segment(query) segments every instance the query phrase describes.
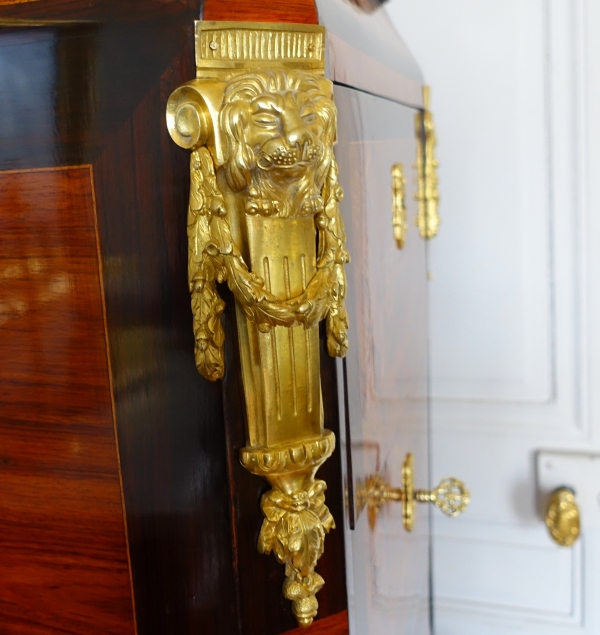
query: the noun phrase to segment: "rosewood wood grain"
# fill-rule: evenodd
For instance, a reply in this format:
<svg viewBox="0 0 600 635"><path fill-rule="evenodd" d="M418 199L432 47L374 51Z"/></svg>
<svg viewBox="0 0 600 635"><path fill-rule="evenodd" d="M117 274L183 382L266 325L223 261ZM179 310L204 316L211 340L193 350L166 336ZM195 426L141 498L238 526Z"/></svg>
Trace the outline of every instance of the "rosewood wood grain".
<svg viewBox="0 0 600 635"><path fill-rule="evenodd" d="M297 628L282 635L348 635L349 631L348 614L347 610L322 619L316 620L309 629Z"/></svg>
<svg viewBox="0 0 600 635"><path fill-rule="evenodd" d="M102 153L107 142L127 121L144 96L156 85L161 75L180 52L184 42L193 40L193 22L198 13L189 10L173 14L170 20L145 19L132 25L119 19L102 24L90 23L38 27L0 28L0 83L3 87L0 108L0 169L10 169L93 163ZM36 19L35 4L29 5L32 19ZM163 118L162 113L156 113L156 126Z"/></svg>
<svg viewBox="0 0 600 635"><path fill-rule="evenodd" d="M271 0L204 0L202 18L205 20L226 21L282 22L306 24L318 24L318 17L314 0L281 0L277 1Z"/></svg>
<svg viewBox="0 0 600 635"><path fill-rule="evenodd" d="M192 319L187 281L187 243L186 224L189 187L189 156L170 141L165 122L165 103L173 89L194 75L193 25L190 21L188 32L181 34L179 54L164 60L164 70L151 79L141 74L139 81L150 87L116 133L104 137L104 148L95 166L107 314L117 423L120 443L139 635L164 635L172 633L213 635L238 633L238 623L223 409L222 384L208 382L199 375L194 365ZM111 42L122 54L133 82L140 59L127 57L132 36L124 29L120 38ZM161 32L151 31L153 48L160 50ZM165 19L164 29L167 33L174 26Z"/></svg>
<svg viewBox="0 0 600 635"><path fill-rule="evenodd" d="M103 633L133 635L135 631L117 452L112 413L95 223L92 176L90 167L0 173L0 387L0 633L10 635L47 635L59 633Z"/></svg>
<svg viewBox="0 0 600 635"><path fill-rule="evenodd" d="M48 151L40 153L36 143L27 144L27 151L15 156L4 155L3 166L62 165L74 156L93 158L96 190L117 425L120 442L139 635L163 635L167 633L234 634L238 632L232 550L221 386L202 381L194 366L189 293L187 287L186 207L189 188L189 158L170 141L164 121L165 101L174 88L194 74L193 20L199 12L183 13L178 2L166 7L162 21L119 22L119 15L103 24L0 30L0 49L4 37L11 37L10 48L24 59L39 56L39 40L51 40L54 45L41 53L54 79L50 96L33 105L29 94L44 77L43 66L19 75L27 80L23 92L8 91L0 73L0 106L10 99L13 113L22 110L50 121L54 129ZM9 136L13 149L26 142L31 126L21 125L12 137L0 126L2 142ZM92 470L104 461L103 453L88 453L80 459ZM39 619L51 623L54 613L52 607L39 606ZM48 463L65 448L45 444ZM67 630L76 635L97 634L96 627ZM28 531L28 516L19 519L21 532ZM12 611L21 614L25 605L15 601ZM44 481L44 474L37 468L31 479ZM46 557L51 564L54 552L51 547ZM62 325L52 323L59 335ZM36 18L32 3L29 18Z"/></svg>

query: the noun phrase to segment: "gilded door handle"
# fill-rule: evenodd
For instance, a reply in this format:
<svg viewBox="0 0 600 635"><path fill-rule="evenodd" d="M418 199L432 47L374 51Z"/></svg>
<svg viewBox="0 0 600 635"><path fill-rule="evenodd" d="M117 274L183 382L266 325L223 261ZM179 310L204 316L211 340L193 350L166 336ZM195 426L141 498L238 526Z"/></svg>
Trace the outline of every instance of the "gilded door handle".
<svg viewBox="0 0 600 635"><path fill-rule="evenodd" d="M470 493L462 481L452 477L445 477L434 490L416 490L414 486L414 459L412 453L408 453L403 464L402 473L402 488L393 488L388 485L381 475L377 474L368 479L365 492L367 499L368 511L370 526L374 528L378 514L384 502L389 501L402 502L403 520L403 526L409 533L413 529L415 520L417 503L433 503L446 515L450 517L456 517L465 511L470 501Z"/></svg>
<svg viewBox="0 0 600 635"><path fill-rule="evenodd" d="M555 542L561 546L572 546L577 540L580 534L580 515L574 492L571 488L563 487L554 491L550 499L546 512L545 521L551 536Z"/></svg>
<svg viewBox="0 0 600 635"><path fill-rule="evenodd" d="M407 212L405 200L405 185L406 183L403 171L403 166L400 162L393 165L391 169L392 181L392 222L394 238L398 249L404 248L407 232Z"/></svg>

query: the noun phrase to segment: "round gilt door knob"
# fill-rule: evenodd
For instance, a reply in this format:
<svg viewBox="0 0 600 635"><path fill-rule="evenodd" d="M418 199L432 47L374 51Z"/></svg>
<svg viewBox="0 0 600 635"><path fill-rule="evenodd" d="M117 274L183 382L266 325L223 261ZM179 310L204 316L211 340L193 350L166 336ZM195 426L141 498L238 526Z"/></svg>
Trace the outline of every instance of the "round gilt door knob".
<svg viewBox="0 0 600 635"><path fill-rule="evenodd" d="M561 546L572 546L577 540L580 534L580 515L578 506L575 497L575 493L571 488L563 487L554 491L552 495L547 508L545 521L551 536L556 543Z"/></svg>

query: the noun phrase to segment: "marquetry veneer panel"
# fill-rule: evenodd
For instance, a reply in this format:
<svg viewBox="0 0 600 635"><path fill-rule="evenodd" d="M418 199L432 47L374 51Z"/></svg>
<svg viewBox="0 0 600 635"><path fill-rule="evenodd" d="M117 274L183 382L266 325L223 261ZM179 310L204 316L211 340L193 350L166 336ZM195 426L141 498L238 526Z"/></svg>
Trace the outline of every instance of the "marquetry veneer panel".
<svg viewBox="0 0 600 635"><path fill-rule="evenodd" d="M114 431L98 255L91 167L0 173L0 395L0 631L4 634L50 635L58 633L131 635L135 632L117 453Z"/></svg>

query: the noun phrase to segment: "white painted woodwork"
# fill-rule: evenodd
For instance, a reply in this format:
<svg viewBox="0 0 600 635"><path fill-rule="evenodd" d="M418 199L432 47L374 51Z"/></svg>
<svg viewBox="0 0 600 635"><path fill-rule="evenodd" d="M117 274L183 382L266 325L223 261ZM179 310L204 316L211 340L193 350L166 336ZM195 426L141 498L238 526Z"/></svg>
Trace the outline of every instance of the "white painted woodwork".
<svg viewBox="0 0 600 635"><path fill-rule="evenodd" d="M442 226L430 249L430 322L432 414L432 481L451 473L466 481L473 498L467 513L455 520L434 515L433 568L435 635L598 635L600 631L600 529L594 524L585 525L581 541L571 550L553 544L543 522L536 476L536 457L539 451L600 451L600 146L600 1L586 0L390 0L387 11L418 62L432 91L432 108L437 126ZM574 461L563 469L574 482L589 474ZM593 511L590 495L582 506L582 515L591 518Z"/></svg>

